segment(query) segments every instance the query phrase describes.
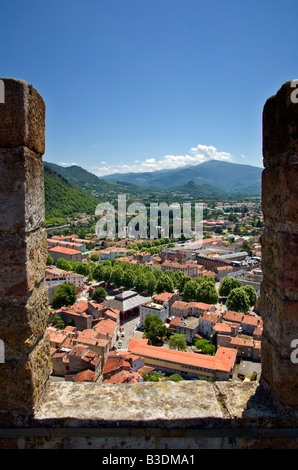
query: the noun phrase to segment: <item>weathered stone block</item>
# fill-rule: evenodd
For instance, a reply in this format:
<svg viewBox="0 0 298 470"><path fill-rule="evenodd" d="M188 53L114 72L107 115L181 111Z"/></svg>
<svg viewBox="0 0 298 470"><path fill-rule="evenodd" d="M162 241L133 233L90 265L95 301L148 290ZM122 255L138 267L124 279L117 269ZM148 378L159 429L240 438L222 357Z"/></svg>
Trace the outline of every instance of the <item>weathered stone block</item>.
<svg viewBox="0 0 298 470"><path fill-rule="evenodd" d="M0 298L0 337L4 343L5 351L5 357L15 360L29 354L39 341L43 335L46 328L48 317L48 307L47 288L44 280L30 292L27 296L6 298Z"/></svg>
<svg viewBox="0 0 298 470"><path fill-rule="evenodd" d="M0 296L14 297L27 295L33 289L35 285L39 283L44 279L45 273L47 250L47 244L46 231L43 227L24 236L10 234L5 237L0 237L0 249L3 254L1 258L0 271Z"/></svg>
<svg viewBox="0 0 298 470"><path fill-rule="evenodd" d="M281 231L298 234L298 213L297 209L298 191L298 165L296 166L285 166L273 167L265 169L262 174L262 204L264 219L266 226L270 227L277 231Z"/></svg>
<svg viewBox="0 0 298 470"><path fill-rule="evenodd" d="M262 339L262 382L266 384L279 406L298 408L298 384L297 380L298 368L298 364L293 363L290 358L283 358L280 354L279 350L274 347L269 340L266 333Z"/></svg>
<svg viewBox="0 0 298 470"><path fill-rule="evenodd" d="M0 148L15 148L20 146L24 146L43 156L45 149L45 103L33 86L22 80L18 80L7 78L2 78L5 88L5 103L0 103Z"/></svg>
<svg viewBox="0 0 298 470"><path fill-rule="evenodd" d="M0 364L0 382L1 386L0 401L0 410L16 410L33 409L37 403L44 389L46 383L51 372L50 351L48 333L46 332L44 336L32 351L30 355L25 356L21 359L14 360L8 358L4 364Z"/></svg>
<svg viewBox="0 0 298 470"><path fill-rule="evenodd" d="M9 232L18 233L26 231L34 230L44 224L45 215L44 200L44 177L42 160L33 152L23 147L20 147L16 149L0 150L0 230L4 237Z"/></svg>
<svg viewBox="0 0 298 470"><path fill-rule="evenodd" d="M265 168L272 166L286 165L298 164L298 103L293 102L293 92L295 92L295 88L291 87L291 80L283 85L277 94L268 99L263 110L263 160Z"/></svg>
<svg viewBox="0 0 298 470"><path fill-rule="evenodd" d="M262 267L264 278L269 280L275 286L281 297L288 298L288 300L298 300L298 260L297 256L298 250L298 235L279 232L277 232L265 226L262 236Z"/></svg>
<svg viewBox="0 0 298 470"><path fill-rule="evenodd" d="M293 350L291 346L291 341L298 338L298 325L297 321L298 309L298 301L289 301L282 298L277 292L273 285L268 282L263 281L261 285L260 302L260 308L265 332L270 332L270 337L271 343L276 345L276 349L278 346L279 353L282 358L289 358Z"/></svg>

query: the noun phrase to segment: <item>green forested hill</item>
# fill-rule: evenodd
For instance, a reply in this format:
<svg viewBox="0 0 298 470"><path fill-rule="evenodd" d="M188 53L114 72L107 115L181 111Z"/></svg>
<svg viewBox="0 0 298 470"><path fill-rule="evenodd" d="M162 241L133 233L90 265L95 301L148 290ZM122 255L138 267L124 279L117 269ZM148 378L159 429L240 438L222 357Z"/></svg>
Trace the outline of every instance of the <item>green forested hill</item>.
<svg viewBox="0 0 298 470"><path fill-rule="evenodd" d="M98 199L67 179L50 167L45 162L44 167L45 206L46 225L48 226L60 224L66 222L67 217L71 218L76 217L78 213L95 214L95 209L98 203Z"/></svg>
<svg viewBox="0 0 298 470"><path fill-rule="evenodd" d="M128 199L137 197L142 198L150 192L149 188L144 189L134 184L124 182L106 181L97 177L96 175L91 173L79 166L75 165L67 167L63 167L49 162L45 162L47 166L53 169L73 183L86 190L90 194L102 200L107 200L112 203L117 199L119 194L123 194L127 195Z"/></svg>

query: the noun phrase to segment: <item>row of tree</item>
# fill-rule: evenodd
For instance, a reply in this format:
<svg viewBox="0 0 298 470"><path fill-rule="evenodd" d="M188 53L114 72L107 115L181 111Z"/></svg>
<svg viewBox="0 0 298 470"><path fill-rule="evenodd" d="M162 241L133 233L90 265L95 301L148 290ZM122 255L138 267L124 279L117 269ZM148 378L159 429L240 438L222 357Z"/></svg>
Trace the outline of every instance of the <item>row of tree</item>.
<svg viewBox="0 0 298 470"><path fill-rule="evenodd" d="M177 288L183 301L188 302L201 302L213 305L217 303L220 296L227 298L226 303L227 307L231 310L239 312L245 312L256 303L257 297L255 289L249 285L245 286L238 280L231 277L226 277L220 284L218 292L213 278L208 276L192 279L180 270L175 272L168 270L164 272L160 269L154 269L150 266L143 266L139 264L130 264L119 260L105 261L98 263L91 261L88 263L73 261L68 261L61 258L56 261L56 266L60 269L77 273L100 282L102 281L113 285L117 288L134 289L139 293L144 293L149 294L166 292L173 293Z"/></svg>

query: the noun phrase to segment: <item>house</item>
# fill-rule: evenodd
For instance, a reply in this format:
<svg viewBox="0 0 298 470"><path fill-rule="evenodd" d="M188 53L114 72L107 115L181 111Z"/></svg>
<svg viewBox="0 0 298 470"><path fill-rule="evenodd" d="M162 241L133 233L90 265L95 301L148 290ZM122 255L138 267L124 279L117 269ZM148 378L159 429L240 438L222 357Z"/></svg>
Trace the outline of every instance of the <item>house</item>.
<svg viewBox="0 0 298 470"><path fill-rule="evenodd" d="M101 373L101 357L97 354L91 351L85 345L74 345L70 350L58 349L53 352L52 357L53 375L63 377L67 380L76 381L86 381L86 377L82 378L76 379L77 374L82 372L89 371L88 381L96 381Z"/></svg>
<svg viewBox="0 0 298 470"><path fill-rule="evenodd" d="M113 319L116 323L116 328L119 328L120 322L120 312L113 308L109 308L101 304L92 301L80 300L71 306L63 307L54 311L50 311L49 316L49 322L51 322L55 315L59 315L65 323L72 323L78 330L82 330L92 328L96 322L100 319L104 319L108 318Z"/></svg>
<svg viewBox="0 0 298 470"><path fill-rule="evenodd" d="M161 319L162 323L165 323L167 318L168 318L168 312L162 304L160 304L156 303L151 300L140 306L140 324L144 326L145 320L145 318L149 315L156 316Z"/></svg>
<svg viewBox="0 0 298 470"><path fill-rule="evenodd" d="M238 332L238 327L235 325L230 325L223 322L217 322L213 327L210 337L212 338L216 335L235 336L237 336Z"/></svg>
<svg viewBox="0 0 298 470"><path fill-rule="evenodd" d="M244 334L253 335L255 330L258 328L263 328L263 321L261 317L253 315L230 311L226 310L223 314L223 321L230 323L234 323L238 324L239 332L241 331ZM261 330L258 330L260 334Z"/></svg>
<svg viewBox="0 0 298 470"><path fill-rule="evenodd" d="M63 258L67 260L68 261L75 261L82 262L82 252L78 250L57 246L48 249L49 254L53 257L55 264L59 258Z"/></svg>
<svg viewBox="0 0 298 470"><path fill-rule="evenodd" d="M181 271L192 279L194 279L198 277L203 277L203 266L199 265L196 261L191 260L185 261L187 262L181 263L176 261L166 260L160 266L162 271L166 271L169 270L174 272Z"/></svg>
<svg viewBox="0 0 298 470"><path fill-rule="evenodd" d="M102 373L103 377L103 382L109 379L116 374L123 371L131 372L135 373L141 368L143 368L145 363L144 359L127 351L110 351L107 359L103 367Z"/></svg>
<svg viewBox="0 0 298 470"><path fill-rule="evenodd" d="M96 333L96 338L108 340L109 344L109 349L112 349L115 345L118 332L118 327L117 323L110 318L105 318L107 319L101 319L93 328L93 329Z"/></svg>
<svg viewBox="0 0 298 470"><path fill-rule="evenodd" d="M194 259L194 255L192 251L193 250L179 249L181 248L177 249L171 248L173 249L166 249L161 252L159 256L160 256L160 260L163 264L166 260L177 261L178 261L182 263L188 260Z"/></svg>
<svg viewBox="0 0 298 470"><path fill-rule="evenodd" d="M198 317L204 314L205 312L210 311L215 311L216 307L214 305L208 304L201 302L186 302L179 300L175 300L177 301L173 302L170 308L170 315L173 316L186 317L190 315Z"/></svg>
<svg viewBox="0 0 298 470"><path fill-rule="evenodd" d="M204 337L208 339L211 337L213 329L215 325L215 324L219 323L222 317L223 316L219 313L213 312L205 312L199 319L199 331Z"/></svg>
<svg viewBox="0 0 298 470"><path fill-rule="evenodd" d="M185 335L186 342L190 344L192 344L193 338L195 335L199 330L199 321L197 317L188 316L187 318L181 320L176 326L176 333Z"/></svg>
<svg viewBox="0 0 298 470"><path fill-rule="evenodd" d="M170 315L173 316L178 317L182 317L186 318L189 315L190 307L188 302L185 302L180 300L176 300L172 305L170 309Z"/></svg>
<svg viewBox="0 0 298 470"><path fill-rule="evenodd" d="M54 293L58 286L65 282L73 284L78 292L82 291L85 284L86 278L85 276L75 273L62 270L55 267L46 267L46 274L45 278L48 291L49 302L51 305L52 298Z"/></svg>
<svg viewBox="0 0 298 470"><path fill-rule="evenodd" d="M151 260L151 254L149 252L145 251L144 252L140 251L133 255L133 258L139 262L145 264L145 263L149 263Z"/></svg>
<svg viewBox="0 0 298 470"><path fill-rule="evenodd" d="M156 294L157 295L153 296L153 300L155 303L163 305L167 312L167 317L171 316L170 315L170 310L173 303L177 300L179 300L179 296L177 293L173 293L163 292L164 293Z"/></svg>
<svg viewBox="0 0 298 470"><path fill-rule="evenodd" d="M168 319L168 333L175 333L176 331L177 326L182 320L182 318L177 316L175 316Z"/></svg>
<svg viewBox="0 0 298 470"><path fill-rule="evenodd" d="M257 341L251 338L235 337L218 335L217 340L217 345L221 347L226 347L235 349L237 352L237 359L243 358L257 361L261 361L261 341Z"/></svg>
<svg viewBox="0 0 298 470"><path fill-rule="evenodd" d="M79 330L89 329L92 327L93 319L92 315L89 314L84 311L80 311L75 305L67 307L62 307L59 309L49 311L49 317L48 321L50 324L56 315L58 315L62 319L65 324L71 324Z"/></svg>
<svg viewBox="0 0 298 470"><path fill-rule="evenodd" d="M59 315L65 323L72 322L74 327L69 326L65 327L63 331L57 332L54 327L49 326L48 328L50 335L50 343L52 348L60 347L64 347L72 348L74 345L81 344L100 356L103 365L107 357L110 350L115 344L120 323L120 312L114 309L110 309L94 302L81 301L70 307L63 307L55 311L51 311L49 315L49 324L52 321L55 315Z"/></svg>
<svg viewBox="0 0 298 470"><path fill-rule="evenodd" d="M137 372L123 371L121 371L104 380L103 383L108 384L132 384L136 383L143 382L143 379L141 375Z"/></svg>
<svg viewBox="0 0 298 470"><path fill-rule="evenodd" d="M78 332L73 340L73 345L83 345L87 347L90 351L94 352L100 356L101 356L101 362L103 366L108 356L110 343L108 339L97 338L96 330L91 329L88 329Z"/></svg>
<svg viewBox="0 0 298 470"><path fill-rule="evenodd" d="M217 276L217 281L220 282L231 273L234 272L234 268L231 266L219 266L216 268Z"/></svg>
<svg viewBox="0 0 298 470"><path fill-rule="evenodd" d="M103 249L98 252L99 256L100 256L100 260L108 260L110 261L115 259L120 255L129 256L132 252L133 250L113 246L115 247L105 248Z"/></svg>

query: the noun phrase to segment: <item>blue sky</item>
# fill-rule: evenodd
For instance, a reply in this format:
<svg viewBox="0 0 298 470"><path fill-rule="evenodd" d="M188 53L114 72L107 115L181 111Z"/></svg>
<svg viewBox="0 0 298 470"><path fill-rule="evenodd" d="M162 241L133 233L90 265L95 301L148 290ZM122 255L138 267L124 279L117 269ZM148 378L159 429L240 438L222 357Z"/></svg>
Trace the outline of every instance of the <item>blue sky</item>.
<svg viewBox="0 0 298 470"><path fill-rule="evenodd" d="M75 163L100 176L115 172L153 170L203 162L211 158L251 165L262 166L262 109L267 98L276 93L283 83L298 77L297 65L298 61L297 34L298 0L216 0L212 1L192 0L54 0L48 2L40 0L2 2L0 38L1 77L21 78L34 85L46 102L46 150L44 160L59 164Z"/></svg>

